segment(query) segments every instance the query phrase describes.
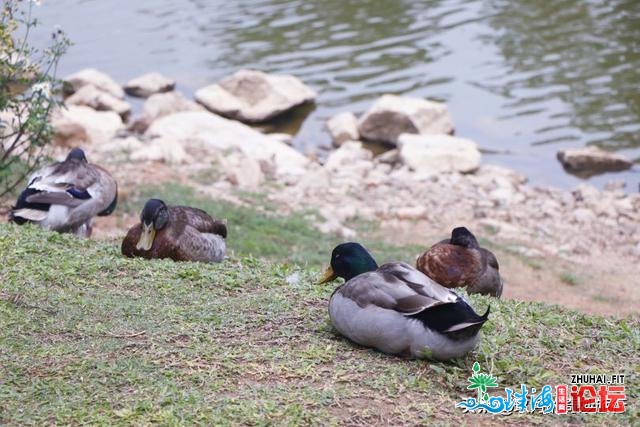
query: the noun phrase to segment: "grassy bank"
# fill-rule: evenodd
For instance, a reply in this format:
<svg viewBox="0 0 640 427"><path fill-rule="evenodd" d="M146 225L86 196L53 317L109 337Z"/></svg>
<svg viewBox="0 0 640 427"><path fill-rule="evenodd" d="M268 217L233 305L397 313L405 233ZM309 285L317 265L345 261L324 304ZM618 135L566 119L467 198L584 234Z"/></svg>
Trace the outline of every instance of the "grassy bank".
<svg viewBox="0 0 640 427"><path fill-rule="evenodd" d="M324 234L312 226L313 220L318 220L319 214L313 211L295 213L288 216L278 215L280 208L267 201L262 194L254 193L236 193L242 204L236 204L200 196L190 187L172 183L164 183L160 186L140 186L119 206L119 212L127 212L137 217L148 198L160 198L173 205L182 205L193 206L203 209L214 217L227 220L229 233L227 240L229 251L239 257L258 257L284 264L294 264L301 267L316 266L329 261L331 251L336 244L343 242L341 238ZM399 259L413 260L425 248L414 245L400 246L388 244L380 238L372 237L375 226L367 222L356 222L350 226L362 232L358 238L381 262Z"/></svg>
<svg viewBox="0 0 640 427"><path fill-rule="evenodd" d="M496 416L463 414L454 404L476 394L466 388L475 361L499 379L500 388L567 383L572 373L626 373L627 412L621 415L561 416L523 414L498 418L502 423L558 423L631 424L638 416L638 367L640 363L640 323L637 318L620 320L589 316L555 306L473 297L471 302L481 312L490 302L493 310L477 351L451 364L404 360L357 347L336 334L328 323L326 305L333 288L314 285L322 263L327 262L334 243L318 235L301 219L299 232L315 242L316 259L305 249L288 249L289 237L277 246L282 252L307 254L278 263L275 249L254 248L239 242L242 226L231 232L229 246L238 248L230 259L219 265L123 259L116 244L95 242L42 231L26 226L0 225L0 424L18 425L67 424L279 424L384 424L495 423ZM254 218L241 222L249 229ZM399 254L412 249L391 248Z"/></svg>

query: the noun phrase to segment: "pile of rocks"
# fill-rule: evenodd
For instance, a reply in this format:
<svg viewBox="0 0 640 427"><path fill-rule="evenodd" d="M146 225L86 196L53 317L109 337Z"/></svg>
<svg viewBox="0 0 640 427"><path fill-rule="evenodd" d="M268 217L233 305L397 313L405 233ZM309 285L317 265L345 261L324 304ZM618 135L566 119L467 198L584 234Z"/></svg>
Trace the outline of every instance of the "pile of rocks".
<svg viewBox="0 0 640 427"><path fill-rule="evenodd" d="M354 232L344 225L355 219L364 219L393 227L404 221L425 221L435 230L440 230L443 235L453 227L464 224L474 228L490 230L502 240L524 245L524 255L552 255L574 260L607 252L640 258L640 194L627 195L618 183L603 192L589 185L582 185L572 192L527 185L525 177L511 170L496 166L482 165L472 175L456 172L436 172L428 176L415 173L411 168L401 162L390 163L372 158L371 153L358 142L347 142L331 154L323 166L314 164L300 181L273 194L270 198L282 205L290 205L292 210L315 206L325 216L319 223L331 223L331 229L351 238Z"/></svg>
<svg viewBox="0 0 640 427"><path fill-rule="evenodd" d="M285 211L316 208L320 214L317 224L321 230L353 238L356 232L348 224L355 219L373 220L385 226L410 225L421 221L443 233L460 224L492 232L502 241L521 242L526 255L550 255L576 259L608 252L640 259L640 194L627 195L619 185L613 185L603 191L584 185L572 192L527 185L525 176L504 168L482 165L480 152L473 141L453 136L454 125L445 105L431 101L387 95L381 96L360 119L351 113L342 113L328 121L327 126L337 148L321 163L306 157L283 142L281 137L264 134L243 123L266 120L314 99L316 94L292 76L272 76L253 71L242 71L196 92L195 102L174 90L175 82L155 73L135 79L121 87L107 76L94 70L86 70L68 77L68 107L57 112L53 119L57 143L65 147L81 145L103 162L118 164L116 175L123 183L138 184L131 176L133 169L146 170L147 175L160 170L174 172L173 176L215 197L230 198L234 188L267 191L268 197ZM147 97L140 114L133 118L124 94ZM388 145L392 150L376 158L360 141L377 141ZM268 180L276 185L263 185Z"/></svg>
<svg viewBox="0 0 640 427"><path fill-rule="evenodd" d="M470 140L451 136L454 131L453 121L445 104L427 100L389 95L382 95L360 119L350 112L341 113L331 118L327 123L327 127L332 137L333 144L338 147L349 141L370 141L382 143L393 149L385 158L397 158L419 175L456 171L466 173L476 171L480 165L481 156L476 143Z"/></svg>
<svg viewBox="0 0 640 427"><path fill-rule="evenodd" d="M243 188L254 188L260 185L268 174L278 179L291 180L305 172L309 159L281 141L280 135L272 138L234 119L252 123L267 120L315 99L317 94L293 76L281 75L268 75L259 71L242 70L216 84L205 87L196 92L196 103L175 90L175 81L156 73L149 73L131 80L122 87L106 74L93 69L86 69L65 78L66 106L53 114L54 140L57 145L68 147L81 145L99 153L126 153L128 160L134 162L162 162L173 165L197 163L218 164L226 171L222 174L232 183ZM147 98L138 117L131 118L131 106L125 99L125 94Z"/></svg>

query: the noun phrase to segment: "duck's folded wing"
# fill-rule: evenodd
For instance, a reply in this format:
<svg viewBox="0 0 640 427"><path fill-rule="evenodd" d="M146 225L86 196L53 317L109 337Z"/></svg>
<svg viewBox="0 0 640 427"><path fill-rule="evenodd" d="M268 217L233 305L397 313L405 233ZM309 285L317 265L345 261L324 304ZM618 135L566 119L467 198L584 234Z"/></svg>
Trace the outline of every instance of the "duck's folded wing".
<svg viewBox="0 0 640 427"><path fill-rule="evenodd" d="M410 288L417 294L433 299L442 303L446 303L455 302L458 297L455 293L439 284L418 270L403 262L394 262L383 265L377 270L386 274L393 276Z"/></svg>
<svg viewBox="0 0 640 427"><path fill-rule="evenodd" d="M43 192L62 192L73 188L80 194L84 193L86 196L81 198L88 198L87 189L96 183L100 177L99 171L94 167L85 163L75 161L71 162L67 161L45 168L36 174L30 182L29 187Z"/></svg>
<svg viewBox="0 0 640 427"><path fill-rule="evenodd" d="M221 236L210 233L201 233L193 227L186 226L179 236L175 246L175 259L189 261L211 261L220 262L224 257L226 249L224 240Z"/></svg>
<svg viewBox="0 0 640 427"><path fill-rule="evenodd" d="M72 184L65 182L57 182L49 178L51 177L39 177L29 184L28 188L42 192L65 192Z"/></svg>
<svg viewBox="0 0 640 427"><path fill-rule="evenodd" d="M427 272L430 276L439 278L444 285L451 286L472 283L475 277L482 273L483 265L480 255L478 251L446 243L441 245L441 243L433 246L424 254L418 259L417 264L418 269Z"/></svg>
<svg viewBox="0 0 640 427"><path fill-rule="evenodd" d="M170 210L172 217L172 221L178 221L188 224L200 232L217 234L225 238L227 237L227 228L225 222L213 218L203 210L196 208L184 206L172 206Z"/></svg>
<svg viewBox="0 0 640 427"><path fill-rule="evenodd" d="M69 207L74 207L78 206L82 203L84 199L74 197L73 195L66 191L48 192L44 191L29 196L25 199L29 203L37 203L61 205Z"/></svg>
<svg viewBox="0 0 640 427"><path fill-rule="evenodd" d="M427 308L456 301L455 294L436 292L427 292L429 287L425 285L422 273L415 275L411 273L412 268L406 264L398 265L392 265L386 264L376 271L359 275L352 279L338 290L342 295L355 301L359 306L364 307L371 305L393 310L408 315L417 313Z"/></svg>

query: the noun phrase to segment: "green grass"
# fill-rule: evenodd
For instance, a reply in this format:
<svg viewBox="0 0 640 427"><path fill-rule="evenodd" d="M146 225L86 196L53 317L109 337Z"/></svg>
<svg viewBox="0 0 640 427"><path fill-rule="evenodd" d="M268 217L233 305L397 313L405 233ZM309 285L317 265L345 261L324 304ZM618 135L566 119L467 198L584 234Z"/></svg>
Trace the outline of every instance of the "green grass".
<svg viewBox="0 0 640 427"><path fill-rule="evenodd" d="M287 264L294 264L302 267L313 266L329 262L332 248L345 240L339 237L324 234L311 225L319 216L316 211L299 212L288 216L277 215L278 207L269 202L262 193L239 193L244 204L239 206L230 202L214 200L199 196L192 188L170 183L159 186L141 186L118 208L135 215L138 215L147 199L153 197L162 199L170 205L187 205L203 209L214 217L227 220L229 233L227 240L228 251L238 256L249 256L265 258ZM391 245L378 238L359 237L356 239L369 248L379 262L403 259L411 262L425 249L417 246L403 246ZM367 222L356 222L350 225L357 229L364 236L370 235L374 225Z"/></svg>
<svg viewBox="0 0 640 427"><path fill-rule="evenodd" d="M640 323L637 317L620 320L584 315L561 307L472 296L472 304L481 311L490 303L493 310L477 351L452 363L406 360L359 347L339 336L328 323L327 302L333 287L315 285L321 265L303 268L248 256L232 257L219 265L122 258L116 244L78 239L71 236L45 232L32 227L0 223L0 425L84 424L113 425L227 425L462 424L493 423L538 424L575 423L630 425L638 416L638 371L640 364ZM567 383L573 373L626 373L627 412L621 415L559 416L524 414L507 417L464 414L454 404L476 394L465 387L475 361L499 379L499 388ZM324 247L327 260L331 245Z"/></svg>
<svg viewBox="0 0 640 427"><path fill-rule="evenodd" d="M559 277L562 282L566 284L571 286L575 286L580 284L580 280L578 276L574 273L568 272L564 272L560 273Z"/></svg>

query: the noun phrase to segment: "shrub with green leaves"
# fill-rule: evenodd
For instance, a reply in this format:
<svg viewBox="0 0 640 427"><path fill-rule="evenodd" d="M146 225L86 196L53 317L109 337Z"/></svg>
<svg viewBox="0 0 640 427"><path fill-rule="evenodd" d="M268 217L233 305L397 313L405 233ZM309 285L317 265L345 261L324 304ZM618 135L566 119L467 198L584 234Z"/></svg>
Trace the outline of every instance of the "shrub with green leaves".
<svg viewBox="0 0 640 427"><path fill-rule="evenodd" d="M39 23L31 16L35 1L15 0L5 0L0 11L0 198L7 195L35 169L46 155L46 148L52 137L52 128L49 122L49 114L59 102L53 94L57 93L60 84L55 78L58 61L69 46L69 40L59 28L54 31L48 48L40 50L29 45L28 40L31 30Z"/></svg>

